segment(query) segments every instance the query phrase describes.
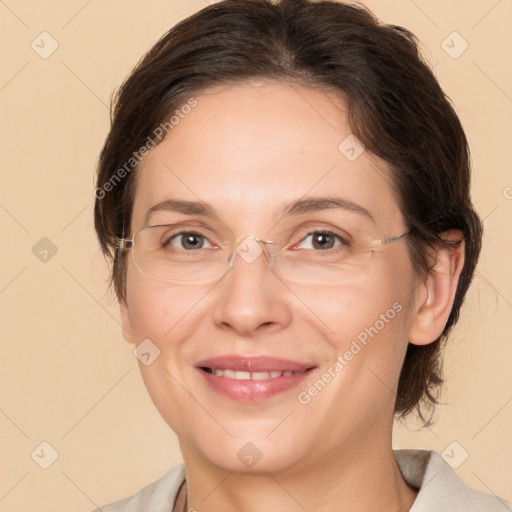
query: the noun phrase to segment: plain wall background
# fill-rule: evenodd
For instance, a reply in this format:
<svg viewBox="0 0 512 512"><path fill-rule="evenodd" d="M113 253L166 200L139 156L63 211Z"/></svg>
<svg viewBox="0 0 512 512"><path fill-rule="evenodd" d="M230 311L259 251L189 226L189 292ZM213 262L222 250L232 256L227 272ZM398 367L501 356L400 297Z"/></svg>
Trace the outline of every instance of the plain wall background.
<svg viewBox="0 0 512 512"><path fill-rule="evenodd" d="M117 305L106 289L107 268L99 251L92 223L94 176L96 160L109 127L109 96L145 52L170 26L207 5L206 0L127 1L113 0L32 1L10 0L0 2L1 55L0 86L1 129L0 248L0 511L84 511L131 494L182 460L174 434L161 418L146 393L131 346L122 339ZM473 197L486 229L482 258L458 327L451 337L445 360L447 381L435 425L422 431L414 420L396 428L394 447L432 448L461 459L464 449L470 456L456 471L471 487L512 499L512 378L511 374L512 278L510 259L512 248L512 159L510 155L512 107L512 2L508 0L370 0L365 2L383 21L405 26L417 34L445 92L452 98L466 130L472 150L474 170ZM441 44L455 30L470 44L456 60L446 53ZM48 36L38 36L46 30L58 43L58 49L45 60L30 45L35 40L39 53L52 47ZM36 464L50 461L50 449L41 443L48 442L59 456L47 470ZM463 42L452 35L447 41L457 52ZM44 263L32 251L50 250ZM46 236L58 250L53 256L48 241L38 242Z"/></svg>

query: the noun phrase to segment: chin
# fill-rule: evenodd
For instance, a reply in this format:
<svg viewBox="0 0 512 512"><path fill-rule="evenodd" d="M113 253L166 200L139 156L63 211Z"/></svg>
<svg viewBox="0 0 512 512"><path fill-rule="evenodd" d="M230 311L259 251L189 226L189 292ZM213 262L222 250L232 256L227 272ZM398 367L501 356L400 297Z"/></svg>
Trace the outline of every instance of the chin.
<svg viewBox="0 0 512 512"><path fill-rule="evenodd" d="M260 474L282 472L298 464L307 455L306 443L300 433L282 432L273 439L274 434L268 435L269 429L252 429L253 435L248 428L245 433L239 432L234 432L226 425L232 436L220 428L216 429L214 435L205 436L204 424L194 432L187 428L185 433L177 432L184 461L193 465L202 464L210 465L223 471L247 474Z"/></svg>

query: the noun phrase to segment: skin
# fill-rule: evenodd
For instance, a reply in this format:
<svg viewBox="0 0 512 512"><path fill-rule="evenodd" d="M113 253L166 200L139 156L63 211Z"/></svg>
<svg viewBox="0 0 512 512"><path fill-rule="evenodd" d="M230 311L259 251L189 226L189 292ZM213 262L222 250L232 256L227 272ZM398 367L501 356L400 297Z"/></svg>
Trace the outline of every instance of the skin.
<svg viewBox="0 0 512 512"><path fill-rule="evenodd" d="M422 279L414 274L404 238L381 249L366 270L343 285L309 286L283 282L272 273L263 257L248 265L238 257L231 271L215 285L176 285L148 279L137 270L130 255L128 263L126 296L119 299L125 340L136 345L148 337L160 349L160 356L149 366L140 365L143 379L158 410L178 436L187 474L187 507L202 511L329 511L409 511L417 493L403 479L393 457L391 439L396 389L407 343L428 344L439 336L448 318L463 260L463 244L455 251L438 248L434 270ZM217 211L219 226L228 226L234 238L251 235L270 240L283 227L296 224L305 217L275 222L281 204L308 196L338 195L365 207L375 218L374 231L390 237L408 230L390 186L390 167L366 150L352 163L337 148L350 132L343 100L331 93L273 80L218 86L196 96L198 104L144 160L138 172L131 233L145 226L144 216L150 207L170 197L208 203ZM198 374L195 364L204 358L233 353L247 355L267 355L311 362L317 366L298 387L256 404L244 404L216 394ZM307 406L297 402L297 392L307 390L335 360L349 349L352 341L398 301L402 309ZM261 452L261 459L251 469L244 466L236 455L250 441ZM170 223L187 216L159 210L149 219L151 224ZM336 222L336 209L307 214L321 223ZM178 510L185 506L182 493ZM358 226L369 226L356 217Z"/></svg>

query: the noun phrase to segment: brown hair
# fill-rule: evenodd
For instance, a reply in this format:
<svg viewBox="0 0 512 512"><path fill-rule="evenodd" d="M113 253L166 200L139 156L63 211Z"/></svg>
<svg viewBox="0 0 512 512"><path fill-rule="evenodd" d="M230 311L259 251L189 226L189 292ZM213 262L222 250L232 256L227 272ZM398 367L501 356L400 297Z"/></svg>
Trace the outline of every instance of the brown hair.
<svg viewBox="0 0 512 512"><path fill-rule="evenodd" d="M205 8L177 24L158 41L139 63L114 96L110 130L99 159L95 209L95 226L102 249L112 261L112 282L119 299L125 297L125 260L116 250L116 237L127 236L130 225L137 164L143 147L154 140L160 126L196 95L210 86L258 77L285 80L307 86L333 89L344 96L348 104L350 128L370 151L390 164L393 171L393 182L405 220L412 229L408 242L414 268L420 276L428 271L427 254L430 247L440 243L439 234L450 229L459 229L465 238L465 261L452 310L442 335L432 344L417 346L409 343L399 381L395 412L403 418L416 408L422 419L422 406L433 411L443 380L441 366L442 347L451 328L457 320L462 302L473 276L481 246L482 224L471 203L469 149L462 126L451 104L419 52L415 36L404 28L379 22L366 7L331 1L296 0L224 0Z"/></svg>

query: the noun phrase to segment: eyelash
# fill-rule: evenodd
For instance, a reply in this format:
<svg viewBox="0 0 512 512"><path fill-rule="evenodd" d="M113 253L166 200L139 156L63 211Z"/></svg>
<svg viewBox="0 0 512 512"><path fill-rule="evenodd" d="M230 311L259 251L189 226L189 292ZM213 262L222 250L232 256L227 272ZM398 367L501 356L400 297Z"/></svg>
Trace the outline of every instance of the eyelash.
<svg viewBox="0 0 512 512"><path fill-rule="evenodd" d="M316 254L327 253L331 253L350 245L347 240L340 235L328 230L317 230L310 232L299 241L295 246L303 242L309 237L313 235L327 235L332 237L339 241L340 243L332 248L325 250L311 249L309 250ZM188 230L181 230L181 231L174 233L167 237L167 241L162 243L162 247L169 245L171 241L182 235L191 235L201 237L206 240L211 244L212 244L206 236L199 232ZM193 252L193 250L189 251L184 250L187 252Z"/></svg>
<svg viewBox="0 0 512 512"><path fill-rule="evenodd" d="M328 230L318 230L309 232L306 236L301 239L299 243L304 242L305 239L312 235L319 235L317 234L326 235L332 237L340 243L334 247L326 250L310 249L316 254L323 253L328 253L337 252L337 250L341 250L345 248L349 245L347 240L340 235Z"/></svg>

